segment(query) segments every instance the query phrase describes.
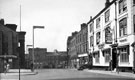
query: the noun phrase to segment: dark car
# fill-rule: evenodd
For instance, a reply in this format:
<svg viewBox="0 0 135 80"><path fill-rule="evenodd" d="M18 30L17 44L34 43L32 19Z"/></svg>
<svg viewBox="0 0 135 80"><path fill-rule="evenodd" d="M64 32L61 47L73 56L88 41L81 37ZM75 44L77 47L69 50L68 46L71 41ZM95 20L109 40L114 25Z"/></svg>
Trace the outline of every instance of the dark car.
<svg viewBox="0 0 135 80"><path fill-rule="evenodd" d="M89 64L85 64L81 66L78 68L78 70L89 69L91 68L91 65Z"/></svg>

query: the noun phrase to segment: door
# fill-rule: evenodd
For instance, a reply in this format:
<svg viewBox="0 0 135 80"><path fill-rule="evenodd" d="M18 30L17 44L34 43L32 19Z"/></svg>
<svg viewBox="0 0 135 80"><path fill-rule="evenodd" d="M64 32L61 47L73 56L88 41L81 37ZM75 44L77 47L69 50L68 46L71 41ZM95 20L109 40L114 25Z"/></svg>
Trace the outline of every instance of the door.
<svg viewBox="0 0 135 80"><path fill-rule="evenodd" d="M113 48L112 51L112 70L114 70L116 68L117 64L117 52L116 48Z"/></svg>

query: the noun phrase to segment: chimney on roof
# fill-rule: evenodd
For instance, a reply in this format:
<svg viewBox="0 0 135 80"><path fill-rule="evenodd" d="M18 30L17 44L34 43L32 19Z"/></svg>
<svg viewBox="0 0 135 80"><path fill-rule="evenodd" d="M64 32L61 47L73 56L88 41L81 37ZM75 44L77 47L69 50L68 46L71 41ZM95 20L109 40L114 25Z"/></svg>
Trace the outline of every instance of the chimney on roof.
<svg viewBox="0 0 135 80"><path fill-rule="evenodd" d="M15 24L7 24L5 25L8 29L9 28L14 31L16 31L17 25Z"/></svg>
<svg viewBox="0 0 135 80"><path fill-rule="evenodd" d="M92 16L90 16L90 20L92 20Z"/></svg>
<svg viewBox="0 0 135 80"><path fill-rule="evenodd" d="M81 30L87 27L87 24L86 23L82 23L81 26Z"/></svg>
<svg viewBox="0 0 135 80"><path fill-rule="evenodd" d="M0 24L4 25L4 19L0 19Z"/></svg>
<svg viewBox="0 0 135 80"><path fill-rule="evenodd" d="M108 7L110 4L110 0L106 0L105 7Z"/></svg>

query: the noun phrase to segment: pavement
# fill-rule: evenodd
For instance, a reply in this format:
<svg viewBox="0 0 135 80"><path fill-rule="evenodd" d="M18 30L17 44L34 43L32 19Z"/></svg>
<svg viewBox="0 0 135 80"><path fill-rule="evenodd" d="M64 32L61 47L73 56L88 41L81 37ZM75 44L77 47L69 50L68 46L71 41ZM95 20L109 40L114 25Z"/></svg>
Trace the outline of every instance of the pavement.
<svg viewBox="0 0 135 80"><path fill-rule="evenodd" d="M20 75L34 75L38 73L35 71L33 72L29 69L20 69ZM9 69L7 73L1 73L1 76L8 75L19 75L19 69Z"/></svg>
<svg viewBox="0 0 135 80"><path fill-rule="evenodd" d="M131 72L121 72L111 71L99 70L94 70L84 69L84 71L94 73L104 74L109 75L120 76L132 78L135 78L135 74Z"/></svg>
<svg viewBox="0 0 135 80"><path fill-rule="evenodd" d="M14 78L14 77L19 76L19 69L9 69L7 73L1 73L0 76L0 80L17 80L19 80ZM39 73L35 71L33 72L29 69L20 69L20 75L35 75ZM13 78L14 79L12 79L12 78Z"/></svg>

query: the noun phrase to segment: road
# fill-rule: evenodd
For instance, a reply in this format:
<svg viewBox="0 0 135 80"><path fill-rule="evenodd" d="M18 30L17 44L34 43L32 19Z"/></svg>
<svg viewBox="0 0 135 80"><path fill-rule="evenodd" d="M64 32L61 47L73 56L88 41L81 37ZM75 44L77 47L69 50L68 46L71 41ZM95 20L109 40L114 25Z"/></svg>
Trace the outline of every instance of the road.
<svg viewBox="0 0 135 80"><path fill-rule="evenodd" d="M43 70L38 70L38 74L34 75L21 75L21 80L135 80L135 79L131 78L124 77L120 76L109 75L105 74L94 73L85 71L79 71L71 69L41 69ZM16 78L17 80L18 76L14 76L14 80Z"/></svg>

